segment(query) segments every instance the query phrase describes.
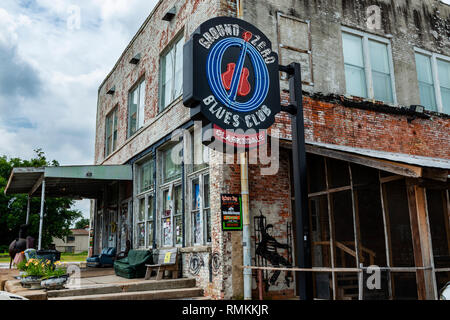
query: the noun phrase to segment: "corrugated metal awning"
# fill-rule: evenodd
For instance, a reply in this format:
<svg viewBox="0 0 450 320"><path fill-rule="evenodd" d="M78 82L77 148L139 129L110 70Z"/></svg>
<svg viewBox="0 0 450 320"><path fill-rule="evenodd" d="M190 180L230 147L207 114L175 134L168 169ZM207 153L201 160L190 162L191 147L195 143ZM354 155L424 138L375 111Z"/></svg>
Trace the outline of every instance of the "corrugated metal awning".
<svg viewBox="0 0 450 320"><path fill-rule="evenodd" d="M42 182L45 178L46 185L45 190L46 195L52 197L58 197L65 196L73 198L97 198L101 193L104 186L113 181L132 181L132 169L131 165L100 165L98 166L90 165L84 166L57 166L37 168L23 167L13 168L7 185L5 189L5 194L26 194L40 196Z"/></svg>

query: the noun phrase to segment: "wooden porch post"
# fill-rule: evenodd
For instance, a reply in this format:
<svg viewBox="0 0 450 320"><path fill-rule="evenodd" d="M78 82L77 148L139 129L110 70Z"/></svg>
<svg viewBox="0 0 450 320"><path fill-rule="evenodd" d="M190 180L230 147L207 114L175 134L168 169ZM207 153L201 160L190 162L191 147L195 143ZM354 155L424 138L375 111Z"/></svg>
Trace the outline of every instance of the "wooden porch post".
<svg viewBox="0 0 450 320"><path fill-rule="evenodd" d="M437 291L434 270L434 264L430 229L429 224L425 188L414 183L415 181L411 179L407 179L407 191L409 211L415 262L416 267L423 267L426 269L420 269L416 271L416 277L418 293L418 298L421 300L430 300L437 299Z"/></svg>

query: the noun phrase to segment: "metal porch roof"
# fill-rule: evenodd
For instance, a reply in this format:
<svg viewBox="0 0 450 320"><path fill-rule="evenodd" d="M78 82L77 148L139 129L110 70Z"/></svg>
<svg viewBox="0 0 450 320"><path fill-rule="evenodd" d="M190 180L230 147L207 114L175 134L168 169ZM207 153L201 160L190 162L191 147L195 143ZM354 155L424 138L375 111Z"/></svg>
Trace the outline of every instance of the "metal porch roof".
<svg viewBox="0 0 450 320"><path fill-rule="evenodd" d="M5 194L26 194L40 196L41 186L43 179L46 183L45 190L46 196L55 197L65 196L75 198L97 198L100 194L103 187L109 183L116 181L132 181L132 169L131 165L87 165L85 166L69 166L47 167L38 168L22 167L14 168L11 173L8 183L5 189Z"/></svg>

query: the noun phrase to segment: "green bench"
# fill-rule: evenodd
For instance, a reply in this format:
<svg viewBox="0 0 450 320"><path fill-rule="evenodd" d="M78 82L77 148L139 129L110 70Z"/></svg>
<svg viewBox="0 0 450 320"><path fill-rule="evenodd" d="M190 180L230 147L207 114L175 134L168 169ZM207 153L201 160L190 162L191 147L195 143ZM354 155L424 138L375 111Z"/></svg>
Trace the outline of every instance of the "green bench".
<svg viewBox="0 0 450 320"><path fill-rule="evenodd" d="M153 263L152 250L130 250L127 257L121 259L114 262L114 270L116 275L122 277L130 279L137 278L144 278L146 271L146 264Z"/></svg>

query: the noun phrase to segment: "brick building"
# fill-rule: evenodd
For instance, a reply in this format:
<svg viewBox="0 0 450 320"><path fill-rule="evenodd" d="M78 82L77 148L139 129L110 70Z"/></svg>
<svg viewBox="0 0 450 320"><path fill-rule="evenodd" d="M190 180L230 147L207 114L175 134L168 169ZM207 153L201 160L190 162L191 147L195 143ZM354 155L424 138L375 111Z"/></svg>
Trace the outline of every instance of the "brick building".
<svg viewBox="0 0 450 320"><path fill-rule="evenodd" d="M94 232L94 252L99 253L104 246L117 246L118 250L124 249L126 240L130 240L133 248L180 247L183 276L195 277L207 296L219 299L242 298L242 232L222 232L219 195L223 193L240 193L240 164L223 164L223 154L204 147L194 134L194 124L182 102L182 45L201 23L215 16L236 16L238 7L242 7L242 19L252 23L270 38L282 65L295 61L302 63L303 97L307 148L311 255L313 267L332 268L330 272L313 272L314 297L324 299L417 299L436 299L439 289L450 279L449 266L450 246L448 172L450 168L450 7L436 0L369 1L323 0L312 1L234 0L163 0L156 5L99 88L96 126L95 165L133 165L133 182L117 182L109 184L98 199L92 202L91 221ZM265 176L260 175L261 164L251 164L249 170L252 264L270 267L270 262L255 253L261 234L267 229L283 247L277 250L280 255L295 267L295 223L292 212L293 202L290 117L281 112L272 128L279 131L280 161L277 175ZM295 273L264 271L264 296L287 298L296 295ZM372 291L360 283L368 277L366 268L372 264L381 267L381 287ZM281 78L281 104L289 104L287 80ZM170 156L172 150L182 151L183 164L175 164ZM358 279L358 272L344 272L344 268L361 268L363 277Z"/></svg>

